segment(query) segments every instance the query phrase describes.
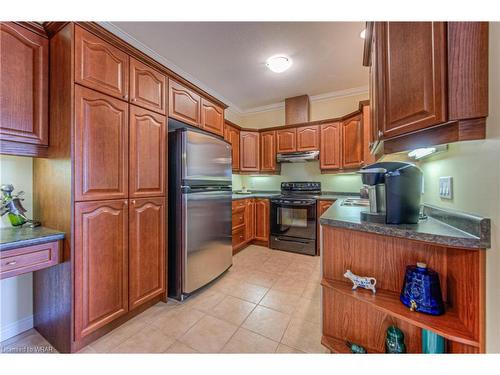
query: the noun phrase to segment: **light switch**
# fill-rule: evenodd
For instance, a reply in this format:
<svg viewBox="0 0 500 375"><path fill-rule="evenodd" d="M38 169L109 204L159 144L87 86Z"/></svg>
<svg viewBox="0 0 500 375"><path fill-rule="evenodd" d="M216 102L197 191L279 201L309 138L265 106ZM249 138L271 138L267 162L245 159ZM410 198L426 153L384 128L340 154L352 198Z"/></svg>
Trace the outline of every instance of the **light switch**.
<svg viewBox="0 0 500 375"><path fill-rule="evenodd" d="M444 199L453 199L453 178L450 176L446 176L444 177L440 177L439 180L439 196Z"/></svg>

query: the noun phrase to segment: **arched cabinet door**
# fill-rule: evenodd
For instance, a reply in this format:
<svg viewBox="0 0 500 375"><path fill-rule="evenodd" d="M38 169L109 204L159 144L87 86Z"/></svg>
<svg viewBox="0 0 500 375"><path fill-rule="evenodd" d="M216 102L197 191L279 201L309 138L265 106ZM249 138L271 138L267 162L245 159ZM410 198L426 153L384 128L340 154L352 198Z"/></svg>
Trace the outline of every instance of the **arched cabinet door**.
<svg viewBox="0 0 500 375"><path fill-rule="evenodd" d="M268 131L260 133L260 171L272 172L276 171L276 131Z"/></svg>
<svg viewBox="0 0 500 375"><path fill-rule="evenodd" d="M131 58L130 63L130 101L131 103L164 115L166 114L166 97L167 77L135 59Z"/></svg>
<svg viewBox="0 0 500 375"><path fill-rule="evenodd" d="M224 110L220 107L207 100L202 97L201 106L201 120L202 128L205 130L220 136L224 136Z"/></svg>
<svg viewBox="0 0 500 375"><path fill-rule="evenodd" d="M19 142L40 145L48 145L48 54L48 40L12 22L1 22L0 27L0 90L2 94L0 100L0 140Z"/></svg>
<svg viewBox="0 0 500 375"><path fill-rule="evenodd" d="M129 64L129 59L128 55L117 48L78 26L75 26L75 81L80 84L112 96L120 98L124 100L128 100Z"/></svg>
<svg viewBox="0 0 500 375"><path fill-rule="evenodd" d="M129 197L164 196L166 193L166 179L167 173L166 169L167 151L167 128L165 116L131 105L130 108L130 126L129 135L130 149L129 172Z"/></svg>
<svg viewBox="0 0 500 375"><path fill-rule="evenodd" d="M361 115L356 116L347 120L342 123L342 167L345 169L359 168L363 163L363 127Z"/></svg>
<svg viewBox="0 0 500 375"><path fill-rule="evenodd" d="M296 128L292 128L294 129L290 129L280 130L276 131L276 143L277 153L281 153L294 152L296 151L296 139L297 133Z"/></svg>
<svg viewBox="0 0 500 375"><path fill-rule="evenodd" d="M254 131L240 131L240 171L259 171L259 158L260 154L259 150L260 146L259 141L260 137L258 132Z"/></svg>
<svg viewBox="0 0 500 375"><path fill-rule="evenodd" d="M162 197L158 198L149 198L133 199L130 201L129 222L129 229L130 233L129 242L129 273L130 277L129 282L129 306L130 310L135 308L165 292L166 289L165 282L165 198Z"/></svg>
<svg viewBox="0 0 500 375"><path fill-rule="evenodd" d="M112 200L99 202L83 202L75 204L75 228L79 228L75 233L74 268L74 283L75 338L78 340L92 333L128 312L128 200Z"/></svg>
<svg viewBox="0 0 500 375"><path fill-rule="evenodd" d="M335 170L341 168L341 123L336 122L321 125L320 148L320 169L325 170Z"/></svg>
<svg viewBox="0 0 500 375"><path fill-rule="evenodd" d="M297 128L297 151L312 151L319 150L319 143L320 135L319 126L309 126L301 127Z"/></svg>
<svg viewBox="0 0 500 375"><path fill-rule="evenodd" d="M76 85L75 93L75 201L110 199L119 199L128 197L128 104L122 101Z"/></svg>
<svg viewBox="0 0 500 375"><path fill-rule="evenodd" d="M168 112L170 117L194 126L201 126L200 112L201 98L199 95L177 82L169 78L169 99Z"/></svg>

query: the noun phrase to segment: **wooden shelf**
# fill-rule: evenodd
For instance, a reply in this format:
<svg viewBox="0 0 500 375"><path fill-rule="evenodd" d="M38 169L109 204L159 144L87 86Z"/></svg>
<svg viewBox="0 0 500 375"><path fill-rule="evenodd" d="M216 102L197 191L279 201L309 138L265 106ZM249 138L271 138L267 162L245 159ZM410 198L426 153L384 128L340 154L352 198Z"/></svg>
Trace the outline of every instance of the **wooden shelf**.
<svg viewBox="0 0 500 375"><path fill-rule="evenodd" d="M327 336L323 335L322 338L321 343L326 347L332 352L338 354L353 354L349 348L347 346L344 340L342 340L329 336ZM367 352L367 354L381 354L381 352L368 348L366 348Z"/></svg>
<svg viewBox="0 0 500 375"><path fill-rule="evenodd" d="M371 291L360 289L353 291L350 283L332 280L324 278L321 283L324 287L332 289L342 294L356 299L390 315L407 322L418 327L432 331L444 337L449 340L476 347L480 346L479 342L474 336L460 320L457 315L448 312L440 316L435 316L411 311L399 301L399 293L391 292L386 290L378 289L375 295Z"/></svg>

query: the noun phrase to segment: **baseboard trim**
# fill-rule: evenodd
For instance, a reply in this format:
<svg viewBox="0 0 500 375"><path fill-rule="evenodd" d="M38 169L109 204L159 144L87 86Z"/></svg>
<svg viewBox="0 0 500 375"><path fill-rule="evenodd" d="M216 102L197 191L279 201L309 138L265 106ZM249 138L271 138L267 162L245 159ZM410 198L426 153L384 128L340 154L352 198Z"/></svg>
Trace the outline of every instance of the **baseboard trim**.
<svg viewBox="0 0 500 375"><path fill-rule="evenodd" d="M33 314L24 318L14 322L1 326L0 331L0 342L4 341L21 333L34 327L34 319Z"/></svg>

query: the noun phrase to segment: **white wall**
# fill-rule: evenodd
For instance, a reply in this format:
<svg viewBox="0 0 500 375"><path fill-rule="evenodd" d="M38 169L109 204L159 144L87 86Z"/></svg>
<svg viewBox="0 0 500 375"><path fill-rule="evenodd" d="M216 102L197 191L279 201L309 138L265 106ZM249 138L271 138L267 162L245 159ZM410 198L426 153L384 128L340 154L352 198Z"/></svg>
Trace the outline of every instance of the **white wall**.
<svg viewBox="0 0 500 375"><path fill-rule="evenodd" d="M33 327L32 282L32 274L29 273L21 276L5 279L0 281L0 342L23 331ZM23 204L28 211L28 217L32 212L32 194L33 190L32 173L32 159L19 157L5 156L0 156L0 184L13 184L17 193L21 190L25 191L25 200ZM7 217L3 217L0 223L0 227L10 226Z"/></svg>

